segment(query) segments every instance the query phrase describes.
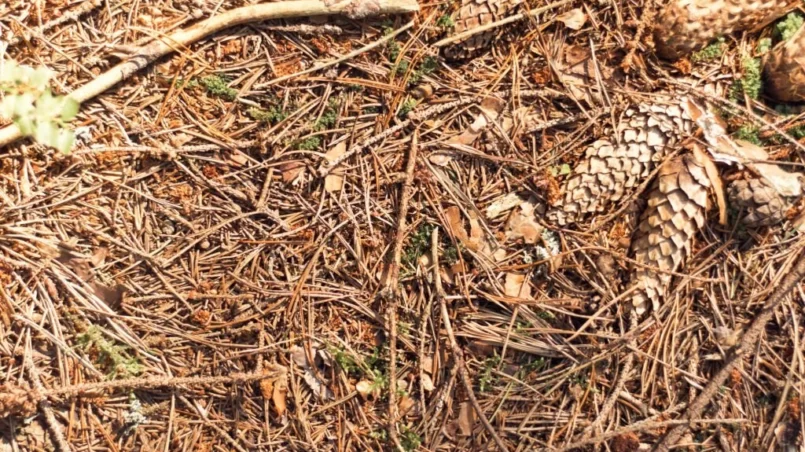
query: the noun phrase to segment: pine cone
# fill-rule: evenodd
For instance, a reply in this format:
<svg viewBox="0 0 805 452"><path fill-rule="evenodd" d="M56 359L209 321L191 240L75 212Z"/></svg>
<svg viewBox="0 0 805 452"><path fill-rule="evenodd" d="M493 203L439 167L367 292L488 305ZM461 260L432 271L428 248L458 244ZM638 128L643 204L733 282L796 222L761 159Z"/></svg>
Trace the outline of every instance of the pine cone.
<svg viewBox="0 0 805 452"><path fill-rule="evenodd" d="M638 267L633 272L631 280L639 285L637 294L631 299L638 314L644 313L648 309L649 301L656 310L660 299L665 294L671 280L671 275L665 272L675 272L691 251L692 240L697 231L703 227L705 222L705 212L708 206L708 190L710 183L704 168L691 153L670 161L661 168L653 189L649 196L647 209L643 213L640 224L633 238L632 245L635 260L652 268ZM664 272L658 273L653 268L657 268Z"/></svg>
<svg viewBox="0 0 805 452"><path fill-rule="evenodd" d="M759 29L783 15L800 4L800 0L672 0L660 15L654 36L657 53L661 58L676 59L702 48L718 36L738 31Z"/></svg>
<svg viewBox="0 0 805 452"><path fill-rule="evenodd" d="M460 33L473 28L500 20L513 13L522 0L463 0L455 21L454 33ZM448 60L463 60L476 56L490 44L500 30L489 30L473 35L465 40L444 48L443 53Z"/></svg>
<svg viewBox="0 0 805 452"><path fill-rule="evenodd" d="M765 77L764 92L780 101L789 102L800 102L805 101L805 25L787 41L779 44L770 52L765 63L764 72Z"/></svg>
<svg viewBox="0 0 805 452"><path fill-rule="evenodd" d="M566 182L563 188L564 197L549 214L549 220L562 225L574 222L586 214L605 211L612 203L617 201L642 182L654 169L657 163L664 158L667 149L677 144L684 136L692 131L694 124L678 104L666 105L655 104L651 105L640 105L636 110L630 109L626 111L624 120L618 126L618 139L601 139L590 145L585 152L586 158L574 169L574 173Z"/></svg>
<svg viewBox="0 0 805 452"><path fill-rule="evenodd" d="M730 206L741 210L743 215L740 220L745 225L749 227L769 226L780 223L785 220L787 212L792 205L790 201L781 195L772 185L762 178L756 178L747 180L736 180L727 187Z"/></svg>

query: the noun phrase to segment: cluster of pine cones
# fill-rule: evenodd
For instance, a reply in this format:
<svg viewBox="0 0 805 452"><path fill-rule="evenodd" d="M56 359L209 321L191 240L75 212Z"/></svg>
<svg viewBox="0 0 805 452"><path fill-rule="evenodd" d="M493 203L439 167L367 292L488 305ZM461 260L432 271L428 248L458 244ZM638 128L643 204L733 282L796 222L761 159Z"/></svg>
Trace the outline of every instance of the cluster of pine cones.
<svg viewBox="0 0 805 452"><path fill-rule="evenodd" d="M631 279L637 287L631 303L640 315L651 306L656 308L669 286L672 273L678 270L690 253L694 237L704 225L709 203L712 177L707 172L708 157L700 153L685 153L668 161L668 154L690 137L698 126L677 99L668 96L649 105L640 105L628 109L611 137L595 141L586 148L584 158L563 185L561 198L548 214L549 221L563 226L612 209L613 205L631 193L657 169L657 175L649 192L647 205L632 239L631 250L636 263ZM657 56L670 60L682 58L706 46L716 37L734 32L758 30L800 5L801 0L672 0L661 12L653 31ZM752 178L733 181L726 189L731 208L744 213L740 220L747 227L769 226L781 222L792 205L791 193L780 193L773 182L756 173ZM792 37L773 48L766 57L764 72L766 94L782 102L805 102L805 26ZM515 12L521 7L522 0L464 0L457 15L455 31L460 32L497 21ZM470 58L478 54L495 39L500 31L490 30L473 36L444 50L447 59L459 60Z"/></svg>

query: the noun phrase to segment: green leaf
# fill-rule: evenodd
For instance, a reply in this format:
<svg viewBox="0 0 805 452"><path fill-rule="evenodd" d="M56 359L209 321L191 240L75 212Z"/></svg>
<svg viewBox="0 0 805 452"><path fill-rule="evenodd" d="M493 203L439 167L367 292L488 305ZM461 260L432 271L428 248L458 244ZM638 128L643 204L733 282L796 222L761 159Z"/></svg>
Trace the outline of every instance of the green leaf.
<svg viewBox="0 0 805 452"><path fill-rule="evenodd" d="M16 79L15 80L16 71L18 66L15 60L6 60L4 61L0 61L0 83L14 83Z"/></svg>
<svg viewBox="0 0 805 452"><path fill-rule="evenodd" d="M53 121L45 121L43 122L36 122L35 127L34 136L35 140L41 144L56 147L58 140L59 128Z"/></svg>
<svg viewBox="0 0 805 452"><path fill-rule="evenodd" d="M78 101L68 96L63 98L63 103L61 107L61 120L64 122L68 122L75 118L79 110L80 105Z"/></svg>
<svg viewBox="0 0 805 452"><path fill-rule="evenodd" d="M22 93L16 97L14 112L14 117L23 117L30 116L34 109L33 103L34 101L34 96L30 93Z"/></svg>
<svg viewBox="0 0 805 452"><path fill-rule="evenodd" d="M59 135L57 143L55 147L56 149L66 155L71 150L75 140L75 135L72 130L64 129L59 130Z"/></svg>
<svg viewBox="0 0 805 452"><path fill-rule="evenodd" d="M2 101L0 101L0 116L7 119L11 119L14 117L14 113L17 100L17 96L9 94L4 97Z"/></svg>
<svg viewBox="0 0 805 452"><path fill-rule="evenodd" d="M53 96L49 90L45 90L36 100L36 107L35 114L38 121L47 121L51 119L55 116L54 112L60 108L60 100L56 97Z"/></svg>
<svg viewBox="0 0 805 452"><path fill-rule="evenodd" d="M15 122L23 136L31 136L33 133L35 128L34 123L30 116L24 116L16 119Z"/></svg>
<svg viewBox="0 0 805 452"><path fill-rule="evenodd" d="M569 164L565 164L561 165L559 172L560 175L566 175L571 173L571 168Z"/></svg>
<svg viewBox="0 0 805 452"><path fill-rule="evenodd" d="M48 68L44 67L39 67L31 72L29 82L30 86L35 89L40 91L44 90L47 86L52 76L52 72Z"/></svg>

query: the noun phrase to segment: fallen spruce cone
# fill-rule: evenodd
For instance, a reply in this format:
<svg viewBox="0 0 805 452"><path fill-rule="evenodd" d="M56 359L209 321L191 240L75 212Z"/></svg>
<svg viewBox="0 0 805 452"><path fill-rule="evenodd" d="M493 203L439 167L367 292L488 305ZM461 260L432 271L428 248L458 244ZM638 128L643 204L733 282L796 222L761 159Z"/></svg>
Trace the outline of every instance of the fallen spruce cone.
<svg viewBox="0 0 805 452"><path fill-rule="evenodd" d="M772 185L762 178L756 178L745 180L737 180L732 182L727 189L729 202L731 207L742 212L740 222L749 227L769 226L777 224L785 220L787 211L792 207L790 200L782 196Z"/></svg>
<svg viewBox="0 0 805 452"><path fill-rule="evenodd" d="M517 7L521 4L523 0L463 0L455 21L454 33L459 33L500 20L514 13ZM449 60L464 60L476 56L492 42L500 31L492 29L473 35L464 40L443 48L443 55Z"/></svg>
<svg viewBox="0 0 805 452"><path fill-rule="evenodd" d="M738 31L750 31L759 29L783 15L800 4L801 0L671 0L659 17L658 24L654 31L654 38L657 55L666 59L678 59L704 47L716 37Z"/></svg>
<svg viewBox="0 0 805 452"><path fill-rule="evenodd" d="M805 27L801 27L790 39L777 45L769 54L764 65L764 92L777 100L785 102L805 102Z"/></svg>
<svg viewBox="0 0 805 452"><path fill-rule="evenodd" d="M678 104L665 105L659 104L641 105L634 109L628 109L617 129L618 139L600 139L591 144L585 151L585 159L577 165L572 175L565 183L562 191L563 196L549 213L549 220L564 226L580 219L586 214L603 212L644 180L667 154L667 150L675 145L693 130L693 122Z"/></svg>
<svg viewBox="0 0 805 452"><path fill-rule="evenodd" d="M665 294L672 277L668 272L676 271L691 251L691 247L694 236L705 224L705 212L708 206L708 190L710 183L704 167L693 154L687 154L670 161L663 165L648 199L648 206L642 215L640 224L635 232L632 242L632 250L636 261L643 265L635 267L631 280L638 285L637 292L631 299L637 314L644 314L650 305L656 310L660 300Z"/></svg>

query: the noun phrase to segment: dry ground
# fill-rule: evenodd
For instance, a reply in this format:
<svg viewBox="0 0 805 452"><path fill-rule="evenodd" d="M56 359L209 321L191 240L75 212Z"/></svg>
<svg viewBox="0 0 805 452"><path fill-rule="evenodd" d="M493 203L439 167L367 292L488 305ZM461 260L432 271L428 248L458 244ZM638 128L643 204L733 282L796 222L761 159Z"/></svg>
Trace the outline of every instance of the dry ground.
<svg viewBox="0 0 805 452"><path fill-rule="evenodd" d="M0 152L0 373L6 388L40 384L47 390L86 383L155 377L161 382L52 395L51 407L0 419L3 450L51 450L54 442L42 412L54 417L66 446L77 451L378 450L398 443L406 450L487 450L496 445L472 407L439 305L443 300L478 406L509 450L561 448L582 437L611 391L624 357L634 353L636 367L609 419L591 436L613 433L603 450L629 451L655 443L720 366L725 350L760 308L797 249L798 234L789 226L752 230L710 222L663 309L641 322L633 347L621 336L626 327L624 307L612 302L624 288L634 207L616 217L544 233L541 249L514 233L505 215L489 217L488 206L514 190L541 203L551 198L587 142L607 132L624 106L672 89L669 79L731 86L733 78L747 75L744 60L772 29L745 37L728 37L715 56L673 66L655 60L641 22L650 20L641 1L571 1L522 25L516 40L501 42L473 62L446 63L430 45L445 34L455 3L424 3L417 17L280 21L233 27L160 60L81 107L79 144L68 157L21 140ZM206 16L249 3L229 0L11 1L0 4L3 40L61 17L67 19L31 41L13 40L8 53L20 62L54 69L59 91L72 91L123 58L137 44ZM705 418L684 441L697 450L801 450L801 396L805 371L802 285L776 312L761 342L712 401ZM443 160L435 153L477 119L482 98L497 91L506 103L506 112L528 112L541 123L566 118L569 123L530 133L491 126L472 146ZM592 47L595 70L612 83L604 96L569 91L556 74ZM393 254L406 169L414 176L400 256L399 285L384 274L386 257ZM805 157L735 114L731 127L765 141L775 157L800 164ZM331 67L300 76L293 74L376 41L413 20L415 24L389 42ZM360 148L327 179L316 173L324 160L379 134L372 146ZM797 126L765 102L740 99L782 127ZM445 297L439 298L434 277L431 238L436 230ZM551 18L580 7L588 21L576 31ZM435 106L444 109L382 135L407 115ZM390 311L396 316L395 363L390 363ZM484 256L484 246L499 247L505 257L495 264ZM179 377L224 377L191 385L169 379ZM396 416L397 439L389 434L389 412ZM419 153L414 166L405 168L413 149ZM634 432L619 429L646 419ZM554 244L562 254L544 258ZM86 9L80 19L66 13Z"/></svg>

